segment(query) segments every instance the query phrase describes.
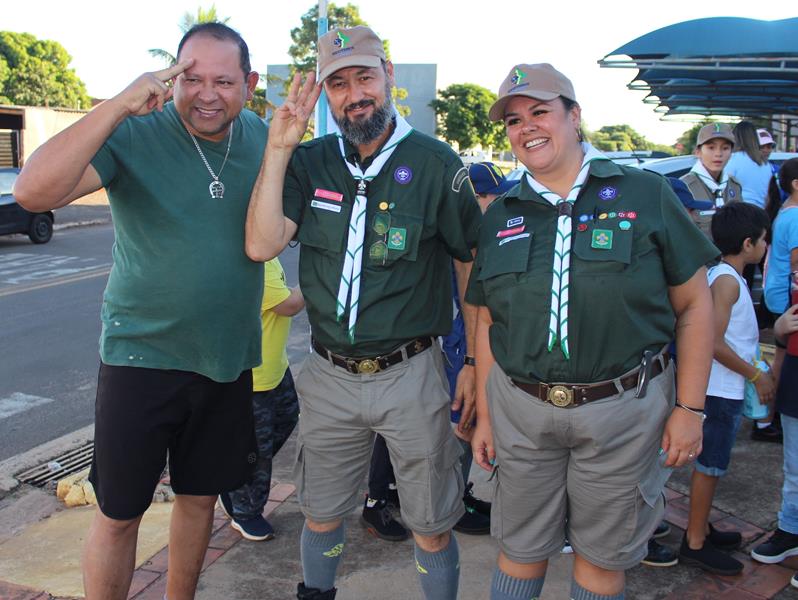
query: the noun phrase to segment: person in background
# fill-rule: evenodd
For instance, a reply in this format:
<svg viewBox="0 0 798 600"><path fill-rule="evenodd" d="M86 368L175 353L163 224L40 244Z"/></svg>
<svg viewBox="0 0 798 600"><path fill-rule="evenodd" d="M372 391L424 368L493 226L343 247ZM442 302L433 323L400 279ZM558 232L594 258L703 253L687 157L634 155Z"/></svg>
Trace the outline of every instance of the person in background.
<svg viewBox="0 0 798 600"><path fill-rule="evenodd" d="M771 375L753 365L758 353L759 330L750 292L742 276L744 266L761 262L767 248L765 239L770 223L764 210L751 204L737 202L722 207L712 216L711 227L712 238L722 255L720 263L709 269L708 278L714 306L715 347L704 410L706 417L703 423L703 448L696 460L691 482L688 526L682 541L679 558L682 563L723 575L734 575L742 572L743 564L720 550L738 547L743 537L738 531L717 531L708 519L718 481L727 472L736 435L742 419L745 380L754 383L761 402L770 403L776 390Z"/></svg>
<svg viewBox="0 0 798 600"><path fill-rule="evenodd" d="M219 496L220 505L231 521L231 526L245 538L254 541L264 541L274 538L274 530L262 514L269 497L273 459L291 434L298 420L299 406L286 349L292 317L304 309L304 299L298 286L290 290L286 285L285 273L278 259L274 258L264 264L264 291L261 309L262 333L262 364L253 370L253 389L252 400L258 449L258 458L251 481L231 492L222 492Z"/></svg>
<svg viewBox="0 0 798 600"><path fill-rule="evenodd" d="M764 158L768 163L771 169L772 175L770 186L775 185L777 193L775 196L768 191L768 195L765 208L772 223L784 201L788 198L789 194L785 192L778 187L778 178L779 166L774 162L770 160L770 156L775 148L775 142L772 136L768 130L761 128L757 130L760 143L760 149Z"/></svg>
<svg viewBox="0 0 798 600"><path fill-rule="evenodd" d="M681 177L696 202L710 202L710 209L688 209L694 221L705 235L711 239L710 230L711 219L716 209L729 203L742 200L742 187L736 179L724 172L732 153L736 141L730 125L723 123L715 123L703 126L697 134L695 153L698 159L688 173Z"/></svg>
<svg viewBox="0 0 798 600"><path fill-rule="evenodd" d="M726 166L726 175L734 177L742 187L742 194L743 200L764 209L768 191L769 183L772 176L771 168L768 162L763 156L756 128L750 121L741 121L735 125L733 131L735 140L734 151Z"/></svg>

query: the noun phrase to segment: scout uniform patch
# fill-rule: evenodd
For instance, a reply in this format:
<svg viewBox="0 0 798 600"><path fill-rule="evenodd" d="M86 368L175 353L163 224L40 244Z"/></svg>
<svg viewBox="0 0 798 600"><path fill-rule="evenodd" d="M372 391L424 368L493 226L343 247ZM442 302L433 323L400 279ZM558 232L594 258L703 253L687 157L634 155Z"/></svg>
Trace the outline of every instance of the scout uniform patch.
<svg viewBox="0 0 798 600"><path fill-rule="evenodd" d="M591 246L592 248L601 249L611 249L613 241L613 231L605 229L595 229L592 233Z"/></svg>
<svg viewBox="0 0 798 600"><path fill-rule="evenodd" d="M388 239L387 248L393 250L403 250L405 249L407 233L405 228L390 228L388 235Z"/></svg>

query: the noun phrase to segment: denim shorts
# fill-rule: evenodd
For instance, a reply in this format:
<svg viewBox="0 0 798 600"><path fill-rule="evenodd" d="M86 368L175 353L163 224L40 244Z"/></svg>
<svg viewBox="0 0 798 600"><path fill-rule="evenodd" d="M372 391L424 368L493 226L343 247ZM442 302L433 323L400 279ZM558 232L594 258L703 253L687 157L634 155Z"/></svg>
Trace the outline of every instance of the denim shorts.
<svg viewBox="0 0 798 600"><path fill-rule="evenodd" d="M703 449L696 461L695 469L707 475L718 477L725 475L729 466L731 451L742 420L743 404L742 400L729 399L715 396L707 396L704 410L706 417L703 426Z"/></svg>

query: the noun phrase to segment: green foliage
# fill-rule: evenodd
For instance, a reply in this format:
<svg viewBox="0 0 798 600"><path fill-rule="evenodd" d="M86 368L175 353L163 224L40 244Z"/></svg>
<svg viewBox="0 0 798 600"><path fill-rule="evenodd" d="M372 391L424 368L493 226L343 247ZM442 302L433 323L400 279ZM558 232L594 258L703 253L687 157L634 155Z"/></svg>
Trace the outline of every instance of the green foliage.
<svg viewBox="0 0 798 600"><path fill-rule="evenodd" d="M216 22L227 24L231 18L227 17L219 17L214 3L208 10L198 6L196 14L185 12L179 25L182 34L187 33L196 24ZM158 48L148 50L149 54L154 57L163 60L167 67L173 66L177 61L176 57L166 50Z"/></svg>
<svg viewBox="0 0 798 600"><path fill-rule="evenodd" d="M503 125L489 121L488 110L497 98L496 94L481 86L469 83L453 84L439 91L439 98L430 103L436 114L438 123L436 132L448 142L457 144L462 151L480 145L485 148L490 147L497 150L507 149L508 144Z"/></svg>
<svg viewBox="0 0 798 600"><path fill-rule="evenodd" d="M695 149L698 132L703 126L715 122L710 119L703 119L703 120L684 132L677 140L676 145L679 151L679 154L693 154Z"/></svg>
<svg viewBox="0 0 798 600"><path fill-rule="evenodd" d="M78 77L74 70L67 67L72 59L65 49L57 42L49 40L39 40L30 34L2 31L0 35L0 104L11 104L31 106L45 106L88 109L91 103L84 84Z"/></svg>
<svg viewBox="0 0 798 600"><path fill-rule="evenodd" d="M642 150L659 151L674 155L674 147L655 143L650 141L627 124L605 126L594 132L585 131L586 138L596 148L603 151L638 151Z"/></svg>

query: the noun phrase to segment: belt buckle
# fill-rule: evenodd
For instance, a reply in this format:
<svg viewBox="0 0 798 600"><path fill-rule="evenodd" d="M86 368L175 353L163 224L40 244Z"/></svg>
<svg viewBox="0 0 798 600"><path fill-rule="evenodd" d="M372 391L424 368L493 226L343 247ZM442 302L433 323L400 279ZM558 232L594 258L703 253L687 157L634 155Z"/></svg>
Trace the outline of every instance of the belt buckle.
<svg viewBox="0 0 798 600"><path fill-rule="evenodd" d="M378 361L374 359L364 359L356 363L357 372L361 374L372 374L378 371L380 368Z"/></svg>
<svg viewBox="0 0 798 600"><path fill-rule="evenodd" d="M565 386L561 385L555 385L548 389L547 400L554 405L561 408L567 407L573 404L573 391Z"/></svg>

